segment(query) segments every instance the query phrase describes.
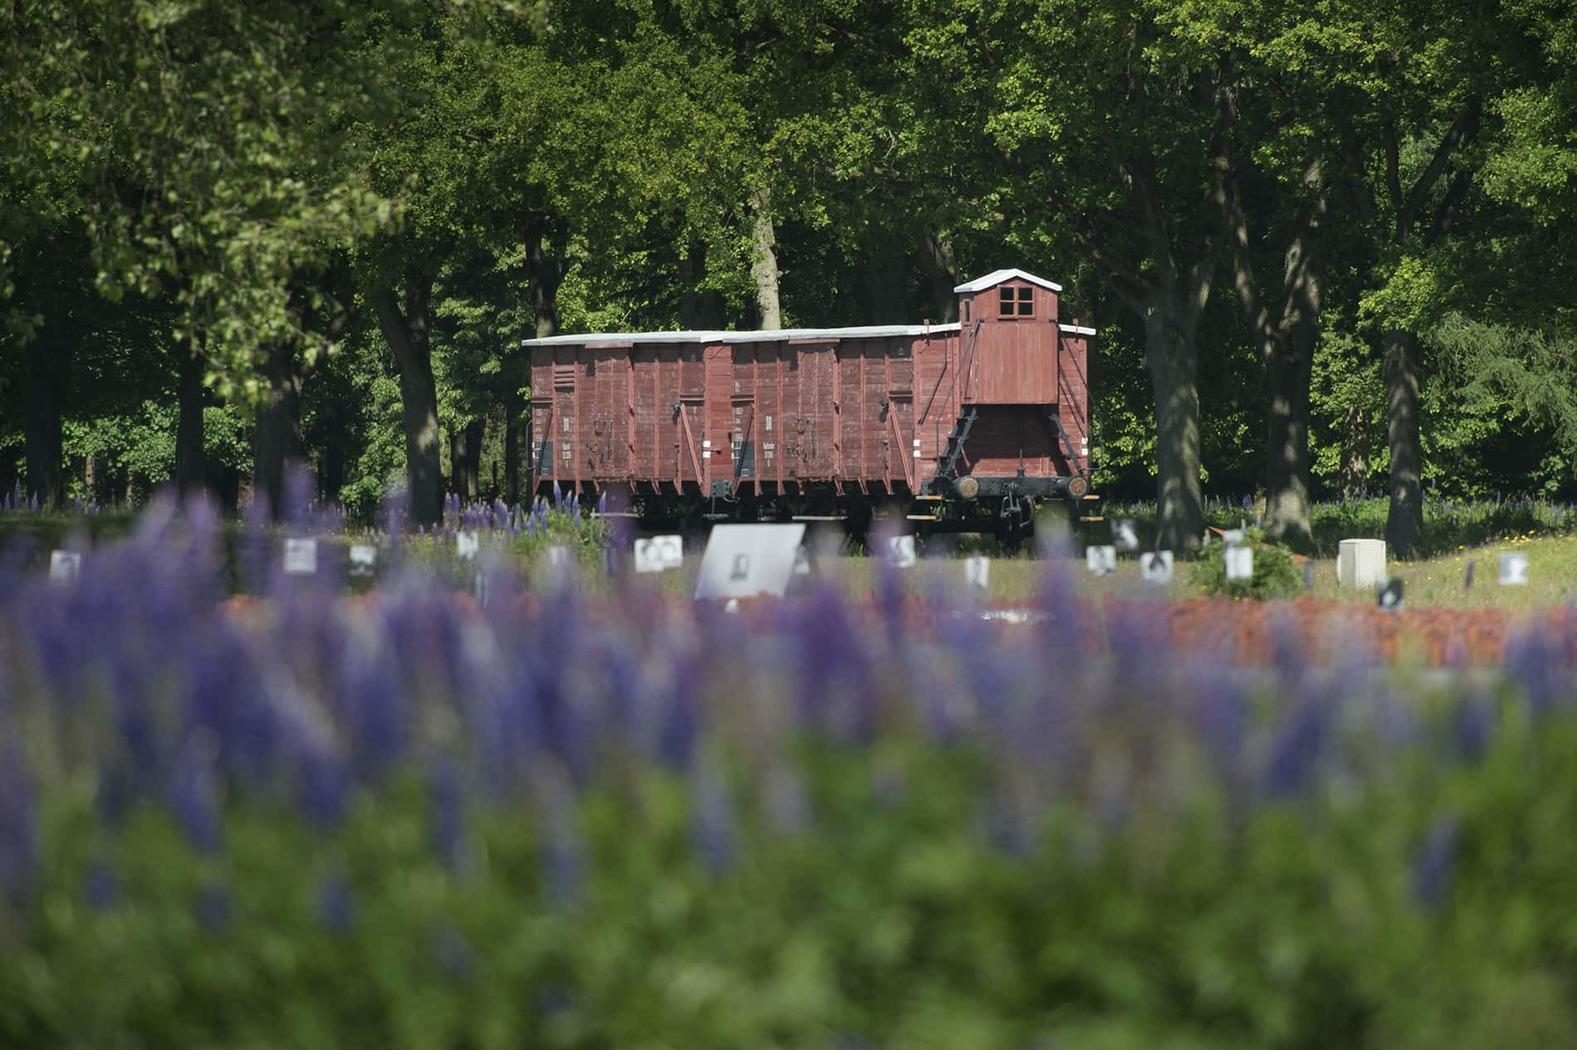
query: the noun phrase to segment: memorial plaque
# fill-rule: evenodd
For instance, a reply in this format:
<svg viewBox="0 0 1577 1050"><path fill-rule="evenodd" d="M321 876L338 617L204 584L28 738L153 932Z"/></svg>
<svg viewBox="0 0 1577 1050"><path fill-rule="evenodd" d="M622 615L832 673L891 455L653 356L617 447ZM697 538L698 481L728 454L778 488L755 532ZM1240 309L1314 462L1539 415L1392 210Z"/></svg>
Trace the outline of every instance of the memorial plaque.
<svg viewBox="0 0 1577 1050"><path fill-rule="evenodd" d="M1498 555L1499 583L1504 586L1523 586L1529 583L1529 567L1527 555L1521 552L1509 552Z"/></svg>
<svg viewBox="0 0 1577 1050"><path fill-rule="evenodd" d="M781 597L789 584L805 534L804 523L788 524L720 524L713 527L700 563L695 598L724 600L767 595Z"/></svg>
<svg viewBox="0 0 1577 1050"><path fill-rule="evenodd" d="M638 573L655 573L682 567L683 561L683 546L682 537L678 535L662 535L648 538L636 539L633 546L635 568Z"/></svg>
<svg viewBox="0 0 1577 1050"><path fill-rule="evenodd" d="M292 538L285 540L283 566L285 573L289 575L314 575L317 570L317 541L313 539Z"/></svg>
<svg viewBox="0 0 1577 1050"><path fill-rule="evenodd" d="M354 544L349 549L349 574L354 577L368 577L373 575L376 569L377 555L377 547L367 544Z"/></svg>
<svg viewBox="0 0 1577 1050"><path fill-rule="evenodd" d="M1303 562L1303 586L1306 591L1313 591L1315 583L1315 568L1313 560Z"/></svg>
<svg viewBox="0 0 1577 1050"><path fill-rule="evenodd" d="M1476 559L1470 557L1466 563L1464 571L1464 590L1471 590L1474 584L1475 575Z"/></svg>
<svg viewBox="0 0 1577 1050"><path fill-rule="evenodd" d="M1251 547L1229 546L1223 553L1227 581L1247 581L1253 578L1253 551Z"/></svg>
<svg viewBox="0 0 1577 1050"><path fill-rule="evenodd" d="M1162 586L1170 584L1174 576L1174 554L1169 550L1141 553L1140 558L1142 577L1147 584Z"/></svg>
<svg viewBox="0 0 1577 1050"><path fill-rule="evenodd" d="M1117 562L1117 556L1116 547L1109 545L1103 546L1091 546L1086 548L1086 561L1088 571L1094 575L1108 575L1116 572Z"/></svg>
<svg viewBox="0 0 1577 1050"><path fill-rule="evenodd" d="M966 585L971 588L985 593L989 588L990 561L988 557L978 555L967 558L964 563L964 574Z"/></svg>
<svg viewBox="0 0 1577 1050"><path fill-rule="evenodd" d="M48 576L49 580L54 583L68 583L76 581L80 577L81 563L81 554L77 552L61 550L54 550L51 554Z"/></svg>

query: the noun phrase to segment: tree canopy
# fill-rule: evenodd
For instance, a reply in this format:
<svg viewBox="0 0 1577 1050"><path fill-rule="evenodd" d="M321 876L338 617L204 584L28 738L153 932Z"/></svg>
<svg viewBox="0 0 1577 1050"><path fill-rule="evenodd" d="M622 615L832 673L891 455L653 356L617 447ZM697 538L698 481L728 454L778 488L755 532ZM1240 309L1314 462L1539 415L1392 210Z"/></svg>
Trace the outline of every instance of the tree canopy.
<svg viewBox="0 0 1577 1050"><path fill-rule="evenodd" d="M1205 495L1263 490L1269 530L1303 544L1311 499L1388 491L1393 545L1403 554L1417 543L1424 493L1577 495L1577 410L1570 395L1577 260L1577 7L1563 0L1514 0L1449 8L1412 0L1228 3L1187 0L966 0L943 6L911 0L408 0L228 3L216 0L17 0L0 12L0 482L42 501L136 499L166 480L279 502L285 460L313 465L321 495L363 510L402 485L419 520L432 520L444 492L518 499L526 373L512 347L524 335L597 328L764 327L952 318L952 284L1000 266L1020 266L1061 280L1068 312L1099 328L1092 386L1096 483L1111 495L1158 498L1164 543L1196 542Z"/></svg>

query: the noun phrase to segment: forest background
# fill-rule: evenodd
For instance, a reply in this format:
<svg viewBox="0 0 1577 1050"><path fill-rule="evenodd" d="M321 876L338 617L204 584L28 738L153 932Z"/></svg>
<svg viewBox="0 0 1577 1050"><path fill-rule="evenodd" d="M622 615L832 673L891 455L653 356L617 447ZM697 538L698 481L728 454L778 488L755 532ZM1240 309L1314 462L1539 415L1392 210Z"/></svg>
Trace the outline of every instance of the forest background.
<svg viewBox="0 0 1577 1050"><path fill-rule="evenodd" d="M364 517L393 486L404 486L417 521L434 520L445 490L470 498L521 497L527 373L519 339L558 331L804 326L955 320L954 283L1016 265L1065 284L1065 313L1099 329L1092 375L1095 483L1110 496L1156 499L1162 544L1197 542L1204 495L1263 491L1269 532L1305 544L1312 499L1388 495L1388 539L1399 554L1418 545L1424 498L1577 497L1577 5L1567 0L1262 0L318 0L11 0L0 7L0 487L44 504L140 502L159 483L280 505L287 461L311 464L320 495Z"/></svg>

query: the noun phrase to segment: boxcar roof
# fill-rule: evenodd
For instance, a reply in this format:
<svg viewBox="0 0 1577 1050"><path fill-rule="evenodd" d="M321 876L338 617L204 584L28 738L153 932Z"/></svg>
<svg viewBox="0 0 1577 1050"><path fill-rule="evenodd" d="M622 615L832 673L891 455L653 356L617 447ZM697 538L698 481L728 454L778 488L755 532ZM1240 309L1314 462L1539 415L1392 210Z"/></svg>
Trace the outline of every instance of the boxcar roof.
<svg viewBox="0 0 1577 1050"><path fill-rule="evenodd" d="M959 331L961 325L954 323L934 325L898 325L845 327L841 328L714 331L656 331L632 333L580 333L522 340L521 345L529 347L586 345L591 344L718 343L738 344L795 340L831 340L952 334ZM1058 325L1063 332L1092 336L1096 334L1095 329L1062 323Z"/></svg>
<svg viewBox="0 0 1577 1050"><path fill-rule="evenodd" d="M1056 292L1062 292L1062 286L1056 283L1016 268L998 270L955 287L954 294L976 293L1009 280L1022 280Z"/></svg>
<svg viewBox="0 0 1577 1050"><path fill-rule="evenodd" d="M631 333L582 333L523 340L522 346L578 345L592 343L728 343L732 344L822 339L831 340L903 337L953 333L959 331L959 323L949 324L864 326L835 328L720 331L716 330L658 331Z"/></svg>

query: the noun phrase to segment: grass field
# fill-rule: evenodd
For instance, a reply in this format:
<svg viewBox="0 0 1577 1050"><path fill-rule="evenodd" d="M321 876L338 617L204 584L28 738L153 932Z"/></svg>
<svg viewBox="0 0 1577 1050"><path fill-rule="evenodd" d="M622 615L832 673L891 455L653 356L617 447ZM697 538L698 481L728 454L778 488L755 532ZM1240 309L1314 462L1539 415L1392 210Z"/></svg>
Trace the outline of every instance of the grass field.
<svg viewBox="0 0 1577 1050"><path fill-rule="evenodd" d="M1431 502L1426 507L1426 558L1390 564L1390 571L1404 581L1408 607L1490 607L1518 610L1569 604L1577 597L1577 508L1524 501L1463 504ZM904 572L905 589L920 596L951 592L963 588L962 556L978 552L993 556L988 601L1012 603L1030 599L1049 570L1067 573L1082 593L1183 598L1199 593L1191 582L1191 563L1179 560L1175 582L1167 588L1152 588L1141 581L1137 560L1125 557L1112 577L1090 577L1082 562L1082 544L1109 542L1109 524L1090 525L1076 540L1059 538L1057 520L1049 515L1040 528L1045 547L1062 551L1061 557L1000 556L992 544L967 538L933 545L916 566ZM127 535L137 520L129 512L78 516L11 512L0 515L0 558L10 564L46 562L50 548L69 544L90 546ZM1337 587L1334 551L1342 538L1384 536L1385 500L1316 505L1313 596L1369 604L1376 599L1372 592ZM405 554L422 564L460 579L465 570L452 556L452 537L406 539ZM864 594L873 589L873 562L866 557L826 556L822 565L849 594ZM693 540L685 569L644 581L671 594L692 593L702 542ZM1510 551L1525 552L1531 565L1527 587L1498 586L1497 554ZM484 546L529 568L544 541L484 536ZM1152 505L1109 506L1107 523L1131 518L1144 544L1154 536ZM1234 527L1251 518L1251 511L1221 503L1209 507L1208 520L1218 527ZM587 564L587 585L600 590L600 565ZM246 530L238 524L225 530L233 549ZM352 538L337 535L326 542L345 547ZM1468 563L1474 564L1472 587L1466 585ZM588 563L601 561L583 548Z"/></svg>

